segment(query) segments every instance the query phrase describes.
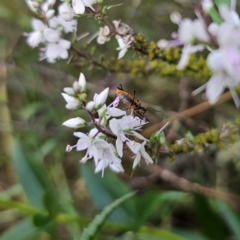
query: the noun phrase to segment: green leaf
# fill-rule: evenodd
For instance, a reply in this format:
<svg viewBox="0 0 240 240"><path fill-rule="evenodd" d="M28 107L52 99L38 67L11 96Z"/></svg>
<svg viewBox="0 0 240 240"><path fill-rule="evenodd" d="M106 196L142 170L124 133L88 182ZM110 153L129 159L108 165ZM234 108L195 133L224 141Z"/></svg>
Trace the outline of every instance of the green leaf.
<svg viewBox="0 0 240 240"><path fill-rule="evenodd" d="M4 232L1 236L1 240L15 240L15 239L19 240L36 239L35 237L40 233L40 230L34 226L34 225L31 218L27 218L23 220L22 220Z"/></svg>
<svg viewBox="0 0 240 240"><path fill-rule="evenodd" d="M50 219L54 219L58 212L59 208L58 206L58 202L57 202L55 197L53 193L49 191L46 191L43 197L43 201L45 206L48 211Z"/></svg>
<svg viewBox="0 0 240 240"><path fill-rule="evenodd" d="M165 214L167 211L167 215L172 209L173 205L174 205L185 200L189 195L189 194L176 191L167 191L165 192L148 192L142 195L138 196L136 201L138 213L137 216L138 225L140 225L144 223L151 214L161 207L162 210L163 208ZM161 210L157 210L159 211L161 215Z"/></svg>
<svg viewBox="0 0 240 240"><path fill-rule="evenodd" d="M38 226L43 226L47 224L51 221L51 219L49 215L50 214L43 215L45 214L42 214L38 213L34 215L33 220L34 225L40 227Z"/></svg>
<svg viewBox="0 0 240 240"><path fill-rule="evenodd" d="M223 240L227 239L227 235L225 230L225 226L222 221L221 221L219 216L212 208L205 196L199 194L195 194L195 208L198 219L206 235L209 239L216 240Z"/></svg>
<svg viewBox="0 0 240 240"><path fill-rule="evenodd" d="M219 200L216 200L217 205L219 208L219 212L223 219L229 227L233 234L235 235L236 239L240 239L240 221L233 211L230 208L227 203L223 201L218 199Z"/></svg>
<svg viewBox="0 0 240 240"><path fill-rule="evenodd" d="M87 164L81 166L81 174L85 181L88 190L96 206L101 209L110 204L116 199L131 191L128 187L118 179L116 175L106 170L103 178L100 174L95 174L93 170L89 168ZM125 224L129 223L133 223L136 215L136 206L135 199L131 199L125 203L113 213L110 217L111 220L115 222L120 222Z"/></svg>
<svg viewBox="0 0 240 240"><path fill-rule="evenodd" d="M187 238L183 237L169 231L161 229L155 229L146 227L142 227L137 235L138 236L134 239L145 240L145 239L150 240L187 240Z"/></svg>
<svg viewBox="0 0 240 240"><path fill-rule="evenodd" d="M132 197L135 193L133 193L131 192L116 200L108 206L104 208L102 212L94 218L92 222L89 224L88 228L85 228L79 240L90 240L95 239L96 236L101 229L105 221L112 212L121 204L128 199Z"/></svg>
<svg viewBox="0 0 240 240"><path fill-rule="evenodd" d="M216 9L212 7L209 12L209 14L212 20L213 21L219 24L222 23L222 20L219 14L216 10Z"/></svg>
<svg viewBox="0 0 240 240"><path fill-rule="evenodd" d="M25 157L20 145L19 142L15 141L14 144L13 157L17 173L20 181L28 198L32 205L38 208L42 208L43 206L42 201L42 197L45 189L37 174L36 173L37 169L37 165L31 164L34 162L31 162Z"/></svg>
<svg viewBox="0 0 240 240"><path fill-rule="evenodd" d="M223 4L230 6L231 4L231 0L214 0L215 3L218 7Z"/></svg>

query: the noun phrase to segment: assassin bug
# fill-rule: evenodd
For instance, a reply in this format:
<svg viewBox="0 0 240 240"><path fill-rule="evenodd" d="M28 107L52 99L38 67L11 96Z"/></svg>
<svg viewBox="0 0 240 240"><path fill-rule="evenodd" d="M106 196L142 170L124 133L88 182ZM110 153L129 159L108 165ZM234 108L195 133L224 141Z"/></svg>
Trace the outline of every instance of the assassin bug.
<svg viewBox="0 0 240 240"><path fill-rule="evenodd" d="M121 84L116 88L116 94L119 98L124 104L128 104L129 105L129 109L131 109L136 112L136 113L141 119L142 120L144 119L145 122L144 125L150 123L150 120L148 119L144 116L145 114L148 110L153 111L159 112L163 113L161 111L157 111L154 109L150 107L151 108L146 108L141 105L140 101L135 99L135 95L136 91L134 90L130 92L124 91ZM131 94L132 92L133 94L133 95Z"/></svg>

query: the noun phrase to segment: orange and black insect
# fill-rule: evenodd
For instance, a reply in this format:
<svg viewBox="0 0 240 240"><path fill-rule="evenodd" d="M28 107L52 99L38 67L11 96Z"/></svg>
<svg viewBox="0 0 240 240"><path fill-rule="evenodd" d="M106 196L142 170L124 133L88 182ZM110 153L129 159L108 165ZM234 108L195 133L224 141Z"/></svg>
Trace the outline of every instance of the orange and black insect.
<svg viewBox="0 0 240 240"><path fill-rule="evenodd" d="M151 108L146 108L142 106L139 100L135 99L135 95L136 91L134 90L131 92L124 91L121 84L116 89L116 94L123 103L129 105L129 109L131 109L135 111L137 115L142 119L140 120L144 120L146 125L147 124L151 121L144 116L145 114L148 110L152 111L156 111L157 110L150 107ZM133 92L133 96L132 94ZM159 112L161 111L157 111Z"/></svg>

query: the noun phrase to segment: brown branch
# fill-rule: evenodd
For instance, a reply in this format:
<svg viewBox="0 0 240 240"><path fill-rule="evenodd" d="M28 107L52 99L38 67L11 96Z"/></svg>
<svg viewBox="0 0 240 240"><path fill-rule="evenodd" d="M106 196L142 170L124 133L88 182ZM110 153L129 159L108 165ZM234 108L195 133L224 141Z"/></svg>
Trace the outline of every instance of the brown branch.
<svg viewBox="0 0 240 240"><path fill-rule="evenodd" d="M236 204L239 204L240 200L239 196L234 195L224 192L206 187L199 185L201 184L194 183L182 177L180 177L174 173L157 165L149 165L147 168L148 171L152 173L152 175L160 177L163 181L169 182L181 189L188 192L205 194L203 195L206 195L204 196L221 198L221 199L233 202Z"/></svg>

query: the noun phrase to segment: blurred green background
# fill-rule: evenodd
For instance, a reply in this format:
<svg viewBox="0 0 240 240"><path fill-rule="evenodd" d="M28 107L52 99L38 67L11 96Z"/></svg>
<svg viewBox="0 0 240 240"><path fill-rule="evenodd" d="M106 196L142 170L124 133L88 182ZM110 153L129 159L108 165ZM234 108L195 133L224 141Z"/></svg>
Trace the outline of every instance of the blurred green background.
<svg viewBox="0 0 240 240"><path fill-rule="evenodd" d="M31 19L34 15L28 9L24 0L1 0L0 5L0 57L0 224L1 239L7 240L44 239L78 239L83 228L106 206L132 189L141 191L138 195L128 200L115 211L99 235L99 239L180 239L215 239L240 239L240 227L239 200L228 203L216 198L207 198L201 195L186 193L175 186L158 178L152 179L144 168L138 167L131 177L131 159L125 159L123 163L126 173L117 176L106 169L104 178L93 172L93 165L91 161L81 166L78 161L85 155L81 152L66 153L65 148L67 144L73 145L76 141L72 130L62 126L63 122L72 117L85 116L82 112L69 111L65 107L65 102L60 93L64 87L71 86L82 71L88 82L88 99L108 86L113 91L121 82L126 90L136 89L138 100L162 110L165 116L170 116L175 113L189 108L202 102L201 95L192 97L190 92L202 84L199 80L184 78L161 78L153 73L147 76L139 74L134 78L127 74L110 73L86 63L80 63L74 60L69 64L64 61L58 61L54 64L50 64L45 61L38 61L38 49L31 49L26 43L23 32L31 32ZM222 190L238 196L240 192L239 140L221 151L213 147L201 154L179 154L173 162L168 162L164 156L160 158L159 164L181 176L210 188ZM177 30L177 26L171 23L169 16L172 11L178 11L185 17L194 18L193 8L199 2L186 0L166 1L153 0L149 1L133 0L111 1L104 0L104 4L113 4L124 3L121 7L115 8L108 13L108 22L120 19L133 28L135 33L141 33L147 40L156 42L161 38L171 39L171 33ZM172 142L183 137L189 130L194 134L206 131L213 127L221 127L227 120L234 120L239 114L231 100L188 119L174 122L172 129L167 135L167 141ZM97 48L95 54L107 58L117 57L117 43L113 38L108 44L98 46L95 39L88 48ZM79 35L87 31L92 35L100 28L99 22L91 18L79 19L78 30ZM160 114L150 114L151 124L157 123L162 119ZM128 51L125 58L131 60L139 57L132 51ZM84 52L85 39L75 45ZM115 97L112 93L109 102Z"/></svg>

